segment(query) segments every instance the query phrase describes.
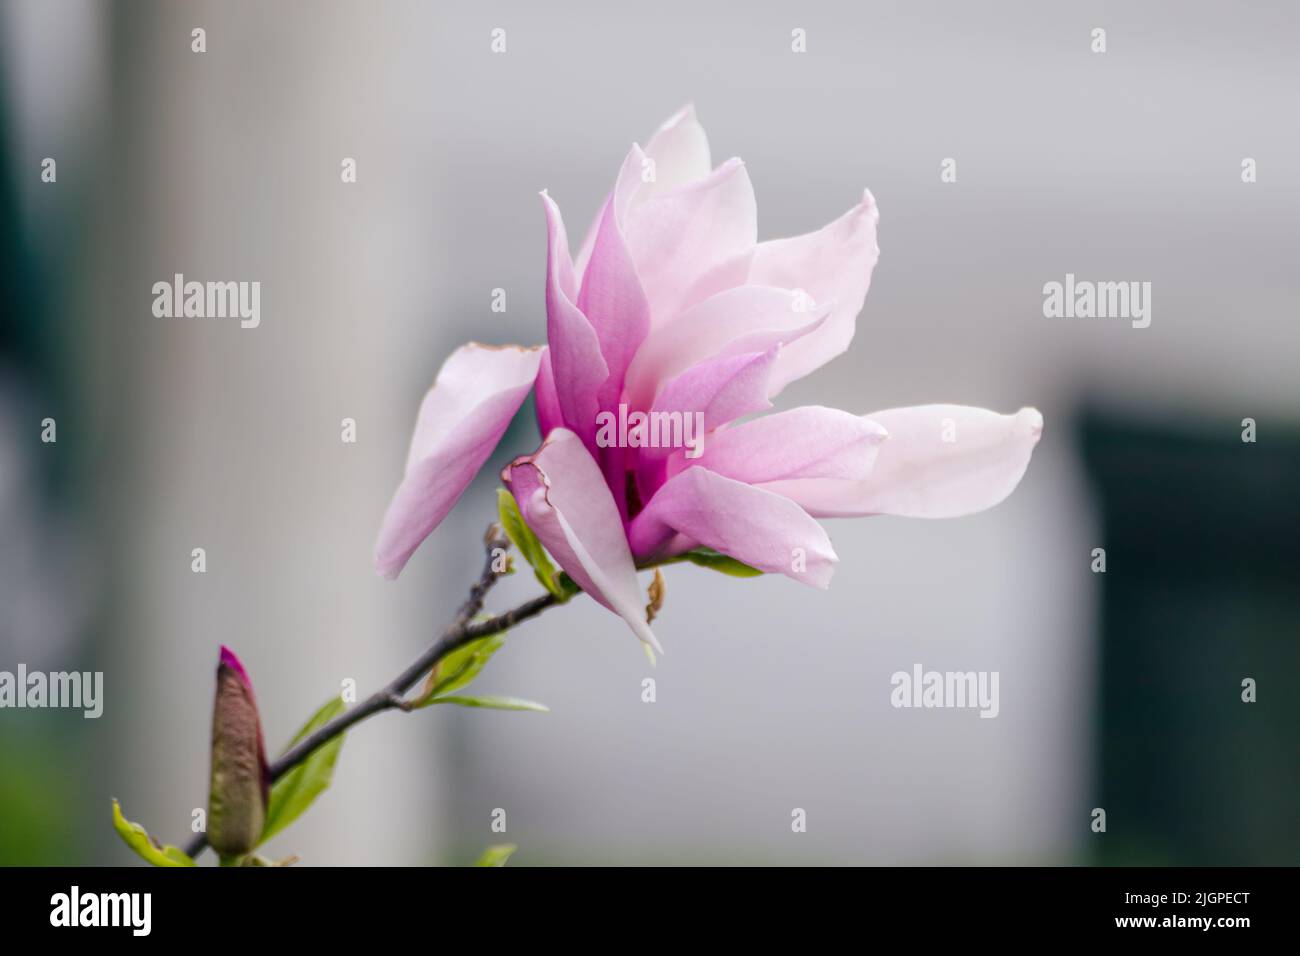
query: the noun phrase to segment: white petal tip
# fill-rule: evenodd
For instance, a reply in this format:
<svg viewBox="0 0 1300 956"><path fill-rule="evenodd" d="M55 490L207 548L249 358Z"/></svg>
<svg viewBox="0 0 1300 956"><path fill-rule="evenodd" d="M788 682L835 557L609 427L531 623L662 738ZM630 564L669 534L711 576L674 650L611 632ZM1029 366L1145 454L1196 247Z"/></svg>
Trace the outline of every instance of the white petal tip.
<svg viewBox="0 0 1300 956"><path fill-rule="evenodd" d="M802 583L823 591L828 590L839 559L832 549L825 556L824 563L813 566L798 576Z"/></svg>
<svg viewBox="0 0 1300 956"><path fill-rule="evenodd" d="M693 101L687 101L664 125L665 128L671 128L685 121L693 121L697 119L696 109Z"/></svg>
<svg viewBox="0 0 1300 956"><path fill-rule="evenodd" d="M1032 407L1024 407L1017 414L1018 423L1036 440L1040 437L1043 429L1043 417L1037 409Z"/></svg>
<svg viewBox="0 0 1300 956"><path fill-rule="evenodd" d="M647 625L642 628L634 628L634 633L643 644L655 653L662 656L664 652L662 647Z"/></svg>
<svg viewBox="0 0 1300 956"><path fill-rule="evenodd" d="M869 213L875 222L879 222L879 210L875 199L870 190L864 188L860 204L860 208L864 213Z"/></svg>

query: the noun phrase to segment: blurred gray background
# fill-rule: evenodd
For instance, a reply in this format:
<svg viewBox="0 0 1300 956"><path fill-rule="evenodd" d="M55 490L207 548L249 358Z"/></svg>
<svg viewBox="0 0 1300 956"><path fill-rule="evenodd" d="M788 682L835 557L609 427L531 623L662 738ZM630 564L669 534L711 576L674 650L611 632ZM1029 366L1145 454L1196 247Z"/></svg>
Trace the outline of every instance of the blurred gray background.
<svg viewBox="0 0 1300 956"><path fill-rule="evenodd" d="M518 863L1070 863L1094 858L1089 810L1099 804L1098 577L1089 571L1100 507L1073 434L1082 407L1236 440L1243 416L1258 419L1262 442L1300 412L1296 221L1300 211L1296 10L1212 3L506 3L6 2L2 5L8 332L0 366L0 510L4 524L0 667L104 669L108 702L98 722L60 713L0 713L2 862L129 862L107 823L110 795L160 837L181 842L205 797L212 674L220 642L235 647L252 674L273 751L348 677L366 694L404 666L442 626L476 573L500 463L536 446L531 418L518 420L490 465L395 585L374 575L370 552L423 394L444 357L462 341L540 343L545 336L543 187L559 201L576 244L630 147L690 100L708 131L715 161L743 156L758 195L760 239L811 231L841 214L869 186L881 207L880 262L850 352L782 394L779 408L815 402L857 411L941 401L1044 412L1046 431L1020 489L996 510L958 521L831 521L840 564L828 594L781 579L740 580L674 567L657 633L667 651L654 671L617 618L583 600L519 628L479 681L484 690L544 700L550 715L437 710L376 719L348 735L333 790L271 846L317 864L464 862L489 842L518 842ZM262 325L154 319L150 286L175 274L262 282ZM889 676L918 662L931 669L1000 671L1001 715L891 709ZM1153 321L1043 318L1042 285L1065 276L1153 283ZM525 573L501 585L491 604L502 610L537 591ZM58 445L39 444L39 419L58 413ZM339 441L341 418L357 419L358 443ZM58 184L39 181L45 156L58 159ZM207 574L190 572L191 548L207 549ZM342 158L357 159L358 183L340 183ZM1258 183L1241 182L1242 158L1258 160ZM489 831L496 807L508 811L507 836ZM1090 51L1092 28L1107 29L1107 53ZM207 53L190 52L192 28L206 29ZM641 703L644 677L657 679L658 702ZM807 30L807 53L791 53L792 29ZM807 833L790 832L794 807L807 810ZM957 183L939 181L944 158L957 160ZM507 53L489 51L495 27L506 30ZM496 287L509 295L505 315L489 308Z"/></svg>

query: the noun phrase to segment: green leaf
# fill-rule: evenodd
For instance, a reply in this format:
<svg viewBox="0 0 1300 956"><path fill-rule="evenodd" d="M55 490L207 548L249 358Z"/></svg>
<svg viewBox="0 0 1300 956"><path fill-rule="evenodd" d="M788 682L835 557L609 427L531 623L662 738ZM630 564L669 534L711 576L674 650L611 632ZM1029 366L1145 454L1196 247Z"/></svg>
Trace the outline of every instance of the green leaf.
<svg viewBox="0 0 1300 956"><path fill-rule="evenodd" d="M475 678L495 652L504 644L506 635L502 632L470 642L448 654L435 665L426 681L420 696L411 705L416 708L427 706L435 697L463 687Z"/></svg>
<svg viewBox="0 0 1300 956"><path fill-rule="evenodd" d="M113 823L116 830L128 847L143 859L153 865L161 867L175 867L196 866L195 861L180 849L171 845L163 845L154 840L140 824L129 821L124 818L118 800L112 799Z"/></svg>
<svg viewBox="0 0 1300 956"><path fill-rule="evenodd" d="M522 711L548 712L549 708L542 704L524 699L504 696L485 696L477 697L455 696L446 696L432 699L429 703L434 704L455 704L460 706Z"/></svg>
<svg viewBox="0 0 1300 956"><path fill-rule="evenodd" d="M577 594L582 593L582 588L565 572L560 572L557 577L559 590L559 597L562 603Z"/></svg>
<svg viewBox="0 0 1300 956"><path fill-rule="evenodd" d="M684 558L694 564L714 570L732 576L747 578L762 575L764 572L743 563L733 558L708 548L698 548L684 554Z"/></svg>
<svg viewBox="0 0 1300 956"><path fill-rule="evenodd" d="M502 632L469 643L448 655L435 666L437 677L432 690L433 695L441 695L465 686L479 674L493 655L505 644L506 634Z"/></svg>
<svg viewBox="0 0 1300 956"><path fill-rule="evenodd" d="M571 596L557 579L557 570L541 543L525 522L511 493L505 489L498 489L499 520L508 537L531 567L542 586L562 601Z"/></svg>
<svg viewBox="0 0 1300 956"><path fill-rule="evenodd" d="M480 867L503 867L511 856L515 853L518 848L516 844L501 844L487 847L473 866Z"/></svg>
<svg viewBox="0 0 1300 956"><path fill-rule="evenodd" d="M318 748L301 763L282 777L272 787L260 843L264 843L300 816L331 783L334 769L343 741L343 735L339 735ZM290 747L346 710L345 702L337 695L320 708L312 718L300 729L291 742Z"/></svg>

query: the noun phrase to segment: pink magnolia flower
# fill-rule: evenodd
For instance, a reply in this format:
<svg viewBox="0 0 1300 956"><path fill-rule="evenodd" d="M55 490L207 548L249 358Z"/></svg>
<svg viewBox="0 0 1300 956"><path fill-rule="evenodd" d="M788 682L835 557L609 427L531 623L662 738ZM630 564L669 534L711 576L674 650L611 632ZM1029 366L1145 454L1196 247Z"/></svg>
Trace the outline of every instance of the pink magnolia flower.
<svg viewBox="0 0 1300 956"><path fill-rule="evenodd" d="M997 504L1017 486L1041 431L1042 418L1030 407L1010 416L966 406L927 405L857 415L823 406L800 407L735 424L741 417L769 409L780 390L848 349L878 255L876 205L869 192L843 216L818 231L787 239L757 242L755 197L743 162L734 158L713 169L705 133L690 106L663 124L643 149L634 144L596 221L574 258L557 204L542 192L548 232L546 284L547 347L528 349L465 345L448 359L420 409L405 476L384 519L375 561L381 574L394 578L467 487L530 391L535 395L542 447L510 464L502 474L528 524L561 566L591 597L622 617L637 636L653 645L636 568L704 545L761 570L825 588L838 558L818 518L883 514L937 518L970 514ZM631 440L610 442L601 422L654 419L664 422L697 421L703 430L702 450L648 442L645 427Z"/></svg>

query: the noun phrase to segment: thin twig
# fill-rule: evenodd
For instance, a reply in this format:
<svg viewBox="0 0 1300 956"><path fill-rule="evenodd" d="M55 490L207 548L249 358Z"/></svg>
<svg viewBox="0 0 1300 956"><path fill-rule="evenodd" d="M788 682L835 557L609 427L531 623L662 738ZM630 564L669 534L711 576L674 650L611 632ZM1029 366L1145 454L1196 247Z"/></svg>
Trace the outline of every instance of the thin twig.
<svg viewBox="0 0 1300 956"><path fill-rule="evenodd" d="M495 569L499 550L508 550L509 544L498 526L492 525L484 539L487 558L483 570L454 619L437 639L407 668L388 684L354 707L330 721L294 745L268 767L272 784L308 758L314 751L358 723L378 713L391 709L410 710L405 695L416 682L445 656L468 643L506 630L541 613L560 601L550 592L485 621L471 622L481 610L487 593L503 574ZM186 848L187 855L196 856L208 845L206 834L198 834Z"/></svg>

